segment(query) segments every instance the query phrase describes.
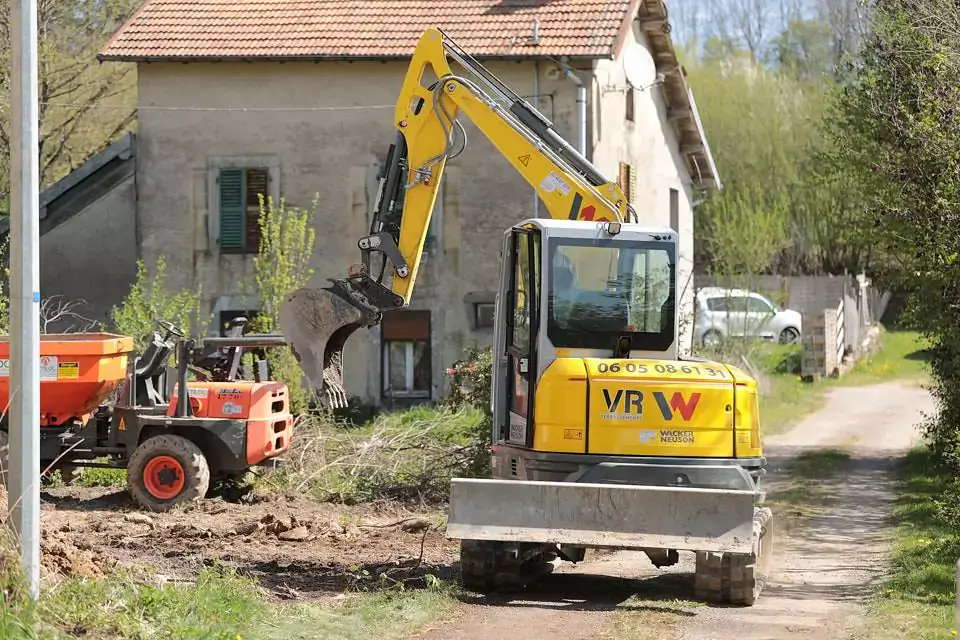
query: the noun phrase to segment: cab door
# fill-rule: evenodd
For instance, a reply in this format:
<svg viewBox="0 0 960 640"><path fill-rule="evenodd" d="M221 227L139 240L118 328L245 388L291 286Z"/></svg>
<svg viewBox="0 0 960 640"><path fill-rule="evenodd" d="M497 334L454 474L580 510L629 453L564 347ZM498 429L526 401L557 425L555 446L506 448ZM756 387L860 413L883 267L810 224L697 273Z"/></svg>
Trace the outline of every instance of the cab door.
<svg viewBox="0 0 960 640"><path fill-rule="evenodd" d="M533 424L535 387L537 379L537 358L536 347L538 335L540 312L540 274L541 237L538 229L515 229L512 233L508 258L510 276L508 289L504 297L505 305L503 317L506 325L505 347L506 377L504 388L506 397L504 423L506 429L505 440L509 443L532 448L534 435Z"/></svg>

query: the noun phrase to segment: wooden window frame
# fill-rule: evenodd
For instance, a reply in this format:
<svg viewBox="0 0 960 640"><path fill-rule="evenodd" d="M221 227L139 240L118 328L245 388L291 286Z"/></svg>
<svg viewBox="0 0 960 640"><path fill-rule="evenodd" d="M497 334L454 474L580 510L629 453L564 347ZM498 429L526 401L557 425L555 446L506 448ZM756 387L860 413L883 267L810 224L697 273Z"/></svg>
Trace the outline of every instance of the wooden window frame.
<svg viewBox="0 0 960 640"><path fill-rule="evenodd" d="M221 171L225 169L261 169L267 171L267 191L264 195L276 203L280 202L281 192L280 186L281 165L278 157L269 155L251 156L212 156L207 159L207 173L208 177L207 198L206 231L208 238L208 253L242 256L249 257L255 255L257 251L247 251L247 245L242 248L222 248L220 234L221 227L220 214L221 206L220 179Z"/></svg>
<svg viewBox="0 0 960 640"><path fill-rule="evenodd" d="M386 399L398 400L407 399L432 399L433 377L432 319L429 310L414 310L406 309L387 312L381 322L381 347L380 351L381 369L381 398ZM390 389L390 364L389 355L391 347L398 344L404 346L404 373L406 388L401 390ZM414 389L416 375L415 350L417 344L423 345L427 361L425 389Z"/></svg>

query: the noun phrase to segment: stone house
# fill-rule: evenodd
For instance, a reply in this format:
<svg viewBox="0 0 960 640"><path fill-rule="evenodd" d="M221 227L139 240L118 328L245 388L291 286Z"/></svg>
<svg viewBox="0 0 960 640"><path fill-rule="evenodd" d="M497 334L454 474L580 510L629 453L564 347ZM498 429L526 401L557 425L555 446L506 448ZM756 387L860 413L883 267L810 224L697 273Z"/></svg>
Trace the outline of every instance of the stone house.
<svg viewBox="0 0 960 640"><path fill-rule="evenodd" d="M624 188L644 223L673 226L681 236L681 309L692 312L693 207L703 191L720 185L692 96L670 38L666 7L662 0L368 0L346 3L341 0L192 0L147 0L101 50L100 59L135 63L139 74L134 214L138 254L148 265L165 255L171 281L186 288L202 283L205 302L220 326L232 315L257 308L257 302L240 296L240 283L251 274L257 242L258 193L306 208L316 199L315 284L343 275L359 255L355 240L366 232L379 168L394 137L392 111L413 48L425 27L440 27L551 120L560 133ZM461 356L464 346L491 341L494 294L502 230L519 221L545 212L534 193L478 130L465 121L469 142L466 152L450 163L434 215L411 309L391 313L376 330L355 334L345 352L345 380L350 393L376 403L439 397L444 391L444 369ZM647 87L629 83L625 70L643 48L655 63L658 78Z"/></svg>

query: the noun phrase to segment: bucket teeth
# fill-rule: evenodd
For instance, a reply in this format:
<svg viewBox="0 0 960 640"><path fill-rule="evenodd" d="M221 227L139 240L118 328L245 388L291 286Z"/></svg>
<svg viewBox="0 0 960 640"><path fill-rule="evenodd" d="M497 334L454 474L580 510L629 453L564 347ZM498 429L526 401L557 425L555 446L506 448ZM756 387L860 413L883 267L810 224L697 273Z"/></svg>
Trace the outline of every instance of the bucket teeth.
<svg viewBox="0 0 960 640"><path fill-rule="evenodd" d="M345 408L348 404L349 397L344 387L342 374L343 360L342 350L346 341L355 330L365 325L365 316L362 310L348 300L349 292L343 283L335 282L331 288L302 288L289 295L279 309L279 318L282 331L303 371L326 405L332 408Z"/></svg>

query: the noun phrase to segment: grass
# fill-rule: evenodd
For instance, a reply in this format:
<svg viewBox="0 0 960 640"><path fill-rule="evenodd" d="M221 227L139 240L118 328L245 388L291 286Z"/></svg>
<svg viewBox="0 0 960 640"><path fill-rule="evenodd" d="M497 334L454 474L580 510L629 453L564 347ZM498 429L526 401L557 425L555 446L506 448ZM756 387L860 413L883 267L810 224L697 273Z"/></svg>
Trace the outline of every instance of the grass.
<svg viewBox="0 0 960 640"><path fill-rule="evenodd" d="M295 425L291 452L280 467L259 477L258 490L269 492L291 492L308 495L314 499L351 504L386 499L424 503L441 503L447 499L451 477L486 472L489 464L489 454L482 439L490 431L480 410L465 408L456 410L420 407L401 412L380 415L371 423L357 427L334 423L317 416L301 416Z"/></svg>
<svg viewBox="0 0 960 640"><path fill-rule="evenodd" d="M803 452L790 462L789 470L791 481L787 488L768 494L767 504L776 512L780 528L785 531L795 528L807 518L823 513L833 499L829 484L823 481L833 478L842 473L842 465L850 459L849 453L835 448L827 448L818 450Z"/></svg>
<svg viewBox="0 0 960 640"><path fill-rule="evenodd" d="M371 595L360 595L347 598L341 604L327 605L301 605L281 607L273 615L271 620L260 625L250 637L265 640L298 640L335 638L339 640L365 640L371 638L390 640L404 638L451 613L456 603L451 586L437 589L400 592L383 592Z"/></svg>
<svg viewBox="0 0 960 640"><path fill-rule="evenodd" d="M931 380L927 366L929 359L928 346L918 333L909 331L885 331L878 349L869 357L859 361L851 371L838 380L838 384L849 386L859 386L895 380L912 380L920 384L926 383Z"/></svg>
<svg viewBox="0 0 960 640"><path fill-rule="evenodd" d="M878 637L876 633L883 629L882 637L891 640L936 640L953 638L955 597L955 565L960 556L960 530L938 518L938 502L954 481L938 475L926 448L916 448L904 459L899 470L900 491L892 513L897 523L895 543L892 555L892 573L872 605L865 637Z"/></svg>
<svg viewBox="0 0 960 640"><path fill-rule="evenodd" d="M104 579L72 579L43 589L39 603L32 607L22 594L21 581L11 573L0 577L6 597L0 608L0 637L12 640L65 640L69 638L109 638L119 640L140 640L174 638L185 640L242 640L249 638L268 640L300 640L334 638L349 640L374 637L389 639L405 637L447 613L455 606L454 587L437 581L428 589L358 594L325 604L280 605L269 602L255 582L236 573L231 569L220 566L204 570L192 585L160 585L151 582L147 572L118 572Z"/></svg>
<svg viewBox="0 0 960 640"><path fill-rule="evenodd" d="M860 386L896 380L910 380L919 384L930 380L926 368L927 357L926 346L917 333L908 331L882 331L880 346L872 355L857 362L852 369L839 379L827 378L818 383L804 382L800 376L801 345L785 345L766 343L759 345L753 357L757 367L766 377L762 382L761 419L764 433L769 436L785 433L806 416L822 407L828 390L835 386Z"/></svg>
<svg viewBox="0 0 960 640"><path fill-rule="evenodd" d="M602 629L592 636L592 640L673 640L676 636L676 626L679 620L692 615L691 610L703 606L703 603L683 600L644 600L633 597L617 606L615 610L609 615Z"/></svg>

